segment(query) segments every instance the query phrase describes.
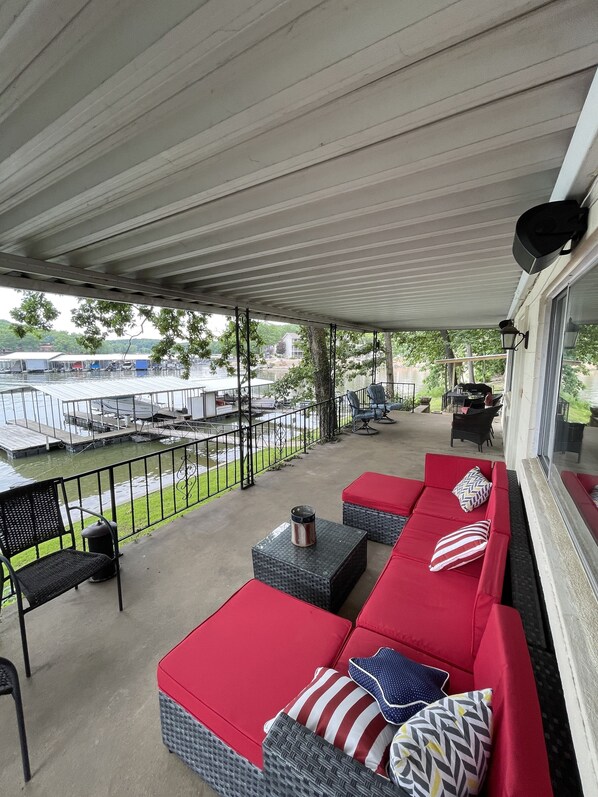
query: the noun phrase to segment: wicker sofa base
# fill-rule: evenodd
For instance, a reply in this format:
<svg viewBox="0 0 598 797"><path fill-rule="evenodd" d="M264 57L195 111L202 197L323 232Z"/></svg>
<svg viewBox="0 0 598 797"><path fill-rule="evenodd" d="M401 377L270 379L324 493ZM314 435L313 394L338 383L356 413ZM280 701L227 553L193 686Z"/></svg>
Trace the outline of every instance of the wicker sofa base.
<svg viewBox="0 0 598 797"><path fill-rule="evenodd" d="M377 542L392 545L397 541L409 517L389 513L349 503L343 502L343 524L367 531L368 539Z"/></svg>
<svg viewBox="0 0 598 797"><path fill-rule="evenodd" d="M224 797L264 797L262 771L236 753L174 701L163 693L159 692L161 726L164 743L170 751L175 753L208 784Z"/></svg>
<svg viewBox="0 0 598 797"><path fill-rule="evenodd" d="M354 797L409 797L404 790L374 773L285 714L280 714L263 742L265 791L268 797Z"/></svg>

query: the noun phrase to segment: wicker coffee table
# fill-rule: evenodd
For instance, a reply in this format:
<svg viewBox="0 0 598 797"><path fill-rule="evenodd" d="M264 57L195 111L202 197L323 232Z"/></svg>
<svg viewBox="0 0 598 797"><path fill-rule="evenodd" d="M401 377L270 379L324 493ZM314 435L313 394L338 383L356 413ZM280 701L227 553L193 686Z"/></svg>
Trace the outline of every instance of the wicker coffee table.
<svg viewBox="0 0 598 797"><path fill-rule="evenodd" d="M320 518L316 520L317 543L313 546L301 549L291 542L290 522L283 523L252 548L254 575L259 580L303 600L330 611L337 611L366 568L367 562L367 532Z"/></svg>

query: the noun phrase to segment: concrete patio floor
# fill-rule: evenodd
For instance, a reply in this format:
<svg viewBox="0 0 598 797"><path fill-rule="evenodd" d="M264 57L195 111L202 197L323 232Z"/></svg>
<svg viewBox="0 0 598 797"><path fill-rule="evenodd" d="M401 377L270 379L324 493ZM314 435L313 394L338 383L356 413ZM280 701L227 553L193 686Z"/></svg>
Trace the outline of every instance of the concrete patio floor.
<svg viewBox="0 0 598 797"><path fill-rule="evenodd" d="M258 476L255 488L245 491L236 490L185 515L124 548L122 563L124 613L118 613L115 583L85 584L30 614L27 623L33 678L24 677L17 617L13 607L5 608L0 616L0 655L14 660L20 673L33 779L23 784L13 700L0 697L0 793L5 797L24 793L31 796L167 795L208 797L216 793L161 744L155 670L159 659L252 576L251 546L288 517L290 506L310 502L319 516L342 521L341 490L366 469L422 479L426 451L478 457L476 445L466 442L449 445L451 415L394 413L399 423L379 426L380 434L369 438L344 433L337 443L317 447L280 470ZM391 550L385 545L368 543L368 568L339 613L353 619L370 591ZM483 458L502 459L502 434L496 422L494 448L484 448Z"/></svg>

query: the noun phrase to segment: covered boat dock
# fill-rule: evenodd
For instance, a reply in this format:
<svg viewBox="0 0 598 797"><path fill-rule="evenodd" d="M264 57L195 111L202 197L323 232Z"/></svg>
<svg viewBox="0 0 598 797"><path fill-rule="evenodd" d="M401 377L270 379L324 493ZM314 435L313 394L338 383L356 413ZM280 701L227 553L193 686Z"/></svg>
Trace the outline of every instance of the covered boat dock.
<svg viewBox="0 0 598 797"><path fill-rule="evenodd" d="M0 448L12 457L38 453L44 446L62 444L72 452L91 445L104 445L129 439L134 434L144 434L155 438L156 433L168 435L168 430L185 428L185 436L204 437L200 422L237 411L238 382L236 377L183 379L176 377L146 377L105 381L77 380L8 386L0 388L0 404L5 422L0 428ZM15 427L20 427L37 434L30 446L15 445ZM271 384L271 380L253 379L251 384L258 394L262 388Z"/></svg>

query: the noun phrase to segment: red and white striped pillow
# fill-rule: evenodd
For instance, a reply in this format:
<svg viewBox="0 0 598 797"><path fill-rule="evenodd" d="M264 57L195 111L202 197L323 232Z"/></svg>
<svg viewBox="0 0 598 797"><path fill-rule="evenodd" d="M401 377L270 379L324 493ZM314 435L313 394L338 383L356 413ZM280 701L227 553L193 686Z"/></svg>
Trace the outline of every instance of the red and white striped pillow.
<svg viewBox="0 0 598 797"><path fill-rule="evenodd" d="M475 560L483 555L487 545L490 528L490 520L483 520L462 528L443 537L437 543L429 567L432 572L456 568Z"/></svg>
<svg viewBox="0 0 598 797"><path fill-rule="evenodd" d="M298 694L282 711L381 776L387 777L386 771L389 755L389 750L396 728L386 722L375 699L349 678L330 668L318 668L311 683ZM276 717L265 724L264 729L267 733Z"/></svg>

